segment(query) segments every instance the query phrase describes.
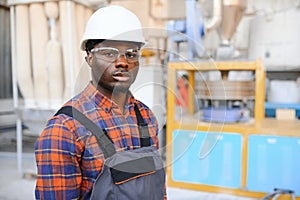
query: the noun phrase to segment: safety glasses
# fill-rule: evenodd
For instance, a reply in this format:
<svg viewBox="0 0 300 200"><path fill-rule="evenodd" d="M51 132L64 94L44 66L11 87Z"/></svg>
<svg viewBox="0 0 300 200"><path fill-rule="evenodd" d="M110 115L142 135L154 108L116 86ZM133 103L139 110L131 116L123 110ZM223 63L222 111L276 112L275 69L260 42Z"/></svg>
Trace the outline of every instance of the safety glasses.
<svg viewBox="0 0 300 200"><path fill-rule="evenodd" d="M121 53L119 50L119 49L111 47L98 47L100 48L95 48L91 50L91 53L93 53L97 59L100 59L111 63L116 61L120 56L124 55L124 56L128 63L134 63L138 61L140 56L140 50L138 49L128 49Z"/></svg>

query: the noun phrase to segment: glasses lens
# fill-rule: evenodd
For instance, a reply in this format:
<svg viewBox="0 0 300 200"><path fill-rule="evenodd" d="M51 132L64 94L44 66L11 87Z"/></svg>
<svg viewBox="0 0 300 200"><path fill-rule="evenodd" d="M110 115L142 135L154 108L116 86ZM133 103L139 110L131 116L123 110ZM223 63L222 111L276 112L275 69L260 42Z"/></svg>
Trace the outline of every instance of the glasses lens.
<svg viewBox="0 0 300 200"><path fill-rule="evenodd" d="M125 56L128 62L130 63L138 61L139 57L140 53L139 55L139 50L133 49L128 49L125 54Z"/></svg>
<svg viewBox="0 0 300 200"><path fill-rule="evenodd" d="M117 49L109 48L96 48L94 52L97 58L101 59L106 61L113 62L118 58L119 52Z"/></svg>

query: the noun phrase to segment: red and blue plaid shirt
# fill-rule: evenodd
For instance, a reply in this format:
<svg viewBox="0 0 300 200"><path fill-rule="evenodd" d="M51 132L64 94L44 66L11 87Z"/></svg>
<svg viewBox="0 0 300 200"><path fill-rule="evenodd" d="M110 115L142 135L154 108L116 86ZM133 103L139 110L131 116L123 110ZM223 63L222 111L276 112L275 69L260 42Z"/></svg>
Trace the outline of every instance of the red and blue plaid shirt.
<svg viewBox="0 0 300 200"><path fill-rule="evenodd" d="M89 199L93 185L103 166L104 158L101 150L98 145L95 137L82 125L77 121L70 117L64 114L60 114L49 119L48 123L38 139L35 146L36 161L38 170L35 194L37 199L57 199L61 200L82 199ZM144 120L148 125L149 133L151 137L151 145L158 147L158 140L157 136L158 130L158 126L157 121L154 115L147 106L137 100L131 95L128 100L124 114L121 113L116 104L104 96L90 83L83 91L64 105L71 105L76 108L84 114L102 129L104 129L113 141L117 151L132 150L130 149L140 148L140 139L138 130L137 119L134 109L134 103L136 103Z"/></svg>

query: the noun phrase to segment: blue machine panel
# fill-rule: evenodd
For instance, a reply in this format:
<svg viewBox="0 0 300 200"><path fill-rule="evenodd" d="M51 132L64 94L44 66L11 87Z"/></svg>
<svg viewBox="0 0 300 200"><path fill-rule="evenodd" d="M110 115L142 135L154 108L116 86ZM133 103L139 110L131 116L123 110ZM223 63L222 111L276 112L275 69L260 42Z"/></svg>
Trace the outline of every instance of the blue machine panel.
<svg viewBox="0 0 300 200"><path fill-rule="evenodd" d="M247 189L253 191L264 192L268 192L273 191L274 188L280 188L291 189L295 191L297 196L300 195L300 172L299 174L300 166L300 138L276 136L250 135L248 141L249 141L248 150L248 164L247 185Z"/></svg>
<svg viewBox="0 0 300 200"><path fill-rule="evenodd" d="M241 145L242 139L241 135L233 133L218 133L181 130L173 130L172 171L172 177L174 181L208 185L232 188L240 188L241 182Z"/></svg>

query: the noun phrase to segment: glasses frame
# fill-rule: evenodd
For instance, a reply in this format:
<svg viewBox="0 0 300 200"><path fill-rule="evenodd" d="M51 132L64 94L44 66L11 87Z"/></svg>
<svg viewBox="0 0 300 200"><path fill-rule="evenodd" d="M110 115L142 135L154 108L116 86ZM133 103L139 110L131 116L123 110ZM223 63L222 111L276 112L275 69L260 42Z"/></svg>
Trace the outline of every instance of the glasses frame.
<svg viewBox="0 0 300 200"><path fill-rule="evenodd" d="M91 53L95 54L96 58L99 59L107 61L112 63L119 59L123 54L124 56L124 57L128 63L134 63L139 61L141 54L140 49L132 49L130 48L125 50L125 52L121 53L119 49L112 47L98 47L90 50ZM102 50L113 50L117 52L118 52L117 57L113 57L113 59L110 58L104 55L100 55L96 53ZM136 58L132 58L128 57L127 53L137 53L137 54Z"/></svg>

